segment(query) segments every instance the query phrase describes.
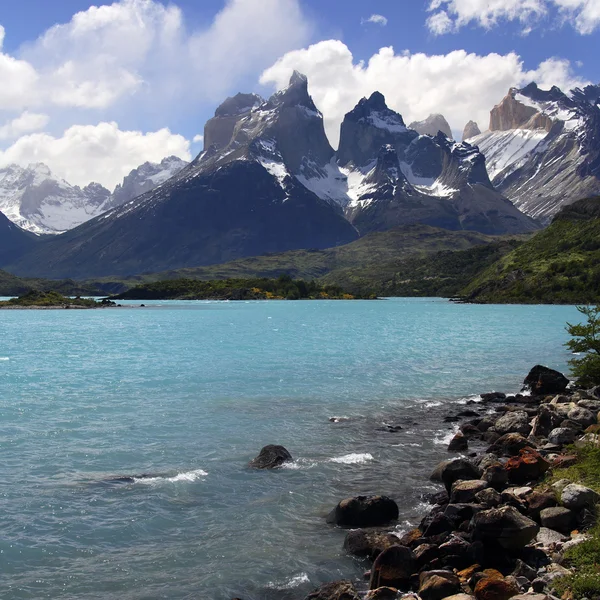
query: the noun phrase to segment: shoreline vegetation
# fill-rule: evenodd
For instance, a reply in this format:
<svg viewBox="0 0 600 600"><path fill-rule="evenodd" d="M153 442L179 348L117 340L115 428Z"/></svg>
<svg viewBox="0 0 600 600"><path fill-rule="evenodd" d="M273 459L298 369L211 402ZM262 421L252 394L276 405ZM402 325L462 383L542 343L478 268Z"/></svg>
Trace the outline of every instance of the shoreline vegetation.
<svg viewBox="0 0 600 600"><path fill-rule="evenodd" d="M31 291L18 297L10 299L6 301L0 301L0 309L88 309L107 308L121 306L108 299L104 299L100 301L86 298L82 298L78 296L74 298L66 296L54 291L43 292L39 291Z"/></svg>
<svg viewBox="0 0 600 600"><path fill-rule="evenodd" d="M301 279L293 279L288 275L281 275L276 279L260 278L212 280L206 281L191 279L176 279L138 285L123 293L111 296L110 300L223 300L281 300L342 299L346 300L363 299L375 299L374 294L351 294L344 291L339 285L323 285L313 281L305 281Z"/></svg>
<svg viewBox="0 0 600 600"><path fill-rule="evenodd" d="M429 478L440 485L439 492L423 496L432 506L418 526L400 536L395 531L399 509L394 499L384 496L359 496L342 499L327 517L327 524L348 530L343 547L348 554L373 562L362 581L342 580L323 584L304 600L378 600L409 597L424 600L575 600L600 598L600 525L597 520L600 503L600 385L587 389L573 384L560 372L538 365L525 378L522 393L511 395L499 392L481 393L481 402L469 401L468 409L444 418L445 423L457 423L457 430L447 449L452 457L439 463ZM267 445L249 466L257 468L274 468L293 458L284 447Z"/></svg>

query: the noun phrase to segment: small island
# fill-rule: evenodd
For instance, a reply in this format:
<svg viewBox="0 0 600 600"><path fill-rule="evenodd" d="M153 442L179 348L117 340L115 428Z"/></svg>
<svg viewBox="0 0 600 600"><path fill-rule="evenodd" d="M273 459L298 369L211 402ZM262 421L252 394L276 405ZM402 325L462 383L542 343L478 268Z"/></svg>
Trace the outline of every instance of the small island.
<svg viewBox="0 0 600 600"><path fill-rule="evenodd" d="M374 295L360 295L347 293L338 285L323 285L314 281L294 280L288 275L282 275L277 278L259 278L211 280L180 279L166 280L138 285L121 294L112 296L110 300L168 300L172 299L183 300L268 300L335 299L374 299Z"/></svg>
<svg viewBox="0 0 600 600"><path fill-rule="evenodd" d="M32 290L18 297L0 302L0 309L86 309L114 307L118 305L111 300L105 299L98 301L86 298L64 296L57 292L53 291L44 292L40 291Z"/></svg>

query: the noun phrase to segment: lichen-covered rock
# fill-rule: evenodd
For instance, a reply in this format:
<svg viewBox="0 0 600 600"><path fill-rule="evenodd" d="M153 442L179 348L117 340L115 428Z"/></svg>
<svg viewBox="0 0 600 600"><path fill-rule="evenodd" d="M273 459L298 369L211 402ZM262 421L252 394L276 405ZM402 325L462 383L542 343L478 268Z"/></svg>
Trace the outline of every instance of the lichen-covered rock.
<svg viewBox="0 0 600 600"><path fill-rule="evenodd" d="M504 466L510 482L520 484L535 480L539 478L549 469L550 465L535 449L525 447L519 452L519 456L510 458Z"/></svg>
<svg viewBox="0 0 600 600"><path fill-rule="evenodd" d="M484 578L479 581L475 587L474 592L477 600L508 600L520 593L520 589L514 578L508 577L504 578Z"/></svg>
<svg viewBox="0 0 600 600"><path fill-rule="evenodd" d="M367 527L383 525L390 523L398 518L399 510L395 501L387 496L358 496L342 500L331 512L327 518L327 523L349 527Z"/></svg>
<svg viewBox="0 0 600 600"><path fill-rule="evenodd" d="M250 467L261 469L270 469L278 467L285 463L293 460L292 456L286 448L280 445L274 445L270 444L262 448L258 456L249 463Z"/></svg>
<svg viewBox="0 0 600 600"><path fill-rule="evenodd" d="M396 545L388 548L379 554L372 567L369 588L372 590L382 587L393 587L397 589L406 586L411 576L416 570L417 560L412 550L404 546Z"/></svg>
<svg viewBox="0 0 600 600"><path fill-rule="evenodd" d="M502 500L500 493L494 489L490 487L479 492L475 496L475 501L489 508L493 508L498 506Z"/></svg>
<svg viewBox="0 0 600 600"><path fill-rule="evenodd" d="M539 530L539 524L521 514L518 510L511 506L504 506L499 508L494 508L475 514L471 522L471 528L474 540L480 540L485 543L489 542L496 543L506 550L514 550L522 548L535 538Z"/></svg>
<svg viewBox="0 0 600 600"><path fill-rule="evenodd" d="M422 600L440 600L458 594L462 591L458 577L453 573L449 571L435 570L437 571L426 571L421 573L419 579L420 584L418 594Z"/></svg>
<svg viewBox="0 0 600 600"><path fill-rule="evenodd" d="M309 594L305 600L361 600L353 583L348 579L324 584Z"/></svg>
<svg viewBox="0 0 600 600"><path fill-rule="evenodd" d="M559 427L554 429L549 433L548 437L548 441L552 444L560 446L567 444L573 443L577 436L577 431L571 428Z"/></svg>
<svg viewBox="0 0 600 600"><path fill-rule="evenodd" d="M530 390L534 394L540 395L555 394L560 394L567 388L569 381L563 374L557 371L541 365L535 365L531 370L523 382L525 388Z"/></svg>
<svg viewBox="0 0 600 600"><path fill-rule="evenodd" d="M450 495L450 503L468 503L473 502L477 493L489 487L489 485L486 481L480 480L473 480L465 481L459 480L452 485Z"/></svg>
<svg viewBox="0 0 600 600"><path fill-rule="evenodd" d="M507 433L519 433L526 436L530 433L531 429L529 422L530 419L526 411L516 411L512 412L508 412L498 419L493 427L499 434L503 435Z"/></svg>
<svg viewBox="0 0 600 600"><path fill-rule="evenodd" d="M581 425L582 428L585 428L591 425L596 424L597 420L596 415L592 411L580 406L576 406L569 411L567 417L571 421L573 421Z"/></svg>
<svg viewBox="0 0 600 600"><path fill-rule="evenodd" d="M561 543L567 541L568 537L561 533L557 531L550 529L546 527L541 527L535 539L535 543L539 544L544 547L547 548L557 543Z"/></svg>
<svg viewBox="0 0 600 600"><path fill-rule="evenodd" d="M593 508L596 504L600 503L600 495L590 488L577 484L571 483L564 487L560 496L561 504L565 507L577 511L586 508Z"/></svg>

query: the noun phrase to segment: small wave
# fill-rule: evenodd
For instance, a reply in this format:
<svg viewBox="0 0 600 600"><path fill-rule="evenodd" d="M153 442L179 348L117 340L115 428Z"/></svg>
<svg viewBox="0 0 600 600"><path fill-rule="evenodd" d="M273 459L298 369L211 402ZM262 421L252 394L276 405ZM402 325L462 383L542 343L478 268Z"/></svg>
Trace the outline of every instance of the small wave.
<svg viewBox="0 0 600 600"><path fill-rule="evenodd" d="M438 432L435 438L434 436L433 443L436 445L443 445L447 446L456 434L458 430L458 426L449 431L444 431Z"/></svg>
<svg viewBox="0 0 600 600"><path fill-rule="evenodd" d="M319 464L315 461L304 458L300 458L295 460L291 462L283 463L281 466L281 468L293 470L308 469L313 467Z"/></svg>
<svg viewBox="0 0 600 600"><path fill-rule="evenodd" d="M155 477L133 478L134 483L140 483L149 485L161 483L193 482L208 475L208 473L202 469L197 469L195 470L179 473L175 476L167 477L159 476Z"/></svg>
<svg viewBox="0 0 600 600"><path fill-rule="evenodd" d="M369 453L353 453L346 455L329 459L330 462L345 464L363 464L372 460L374 460L373 456Z"/></svg>
<svg viewBox="0 0 600 600"><path fill-rule="evenodd" d="M278 590L286 589L295 588L299 586L304 583L308 583L310 580L306 573L302 573L299 575L295 576L288 580L282 583L270 582L266 587L270 589L280 589Z"/></svg>
<svg viewBox="0 0 600 600"><path fill-rule="evenodd" d="M338 423L348 421L350 420L350 417L346 416L331 416L330 418L329 416L329 421L334 423Z"/></svg>
<svg viewBox="0 0 600 600"><path fill-rule="evenodd" d="M10 359L10 357L0 357L0 361L9 361Z"/></svg>
<svg viewBox="0 0 600 600"><path fill-rule="evenodd" d="M411 442L407 442L405 443L393 444L392 447L421 447L422 445L421 443Z"/></svg>
<svg viewBox="0 0 600 600"><path fill-rule="evenodd" d="M443 405L443 402L439 401L429 401L431 402L426 402L424 405L425 408L431 408L438 407Z"/></svg>

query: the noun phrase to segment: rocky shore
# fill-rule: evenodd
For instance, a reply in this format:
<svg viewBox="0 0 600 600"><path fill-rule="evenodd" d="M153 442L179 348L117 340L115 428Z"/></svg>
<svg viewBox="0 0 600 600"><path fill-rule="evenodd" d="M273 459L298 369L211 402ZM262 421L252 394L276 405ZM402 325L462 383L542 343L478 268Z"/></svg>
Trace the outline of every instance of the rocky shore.
<svg viewBox="0 0 600 600"><path fill-rule="evenodd" d="M394 527L399 511L396 500L385 496L359 496L342 500L327 517L327 524L348 529L343 548L351 555L370 559L372 564L363 581L342 580L325 584L306 596L304 600L379 600L397 598L412 598L424 600L545 600L573 598L573 594L560 595L555 584L571 572L564 562L564 552L589 538L585 531L593 526L600 497L597 492L576 482L551 476L556 470L572 465L577 459L571 449L600 444L600 386L589 390L573 388L560 372L536 365L525 379L522 393L513 395L495 392L481 394L482 401L457 415L449 415L445 421L459 423L458 430L447 450L455 456L440 463L431 474L431 480L440 484L440 491L426 497L433 506L417 528L400 535ZM284 447L271 446L250 465L261 468L274 467L291 458Z"/></svg>

